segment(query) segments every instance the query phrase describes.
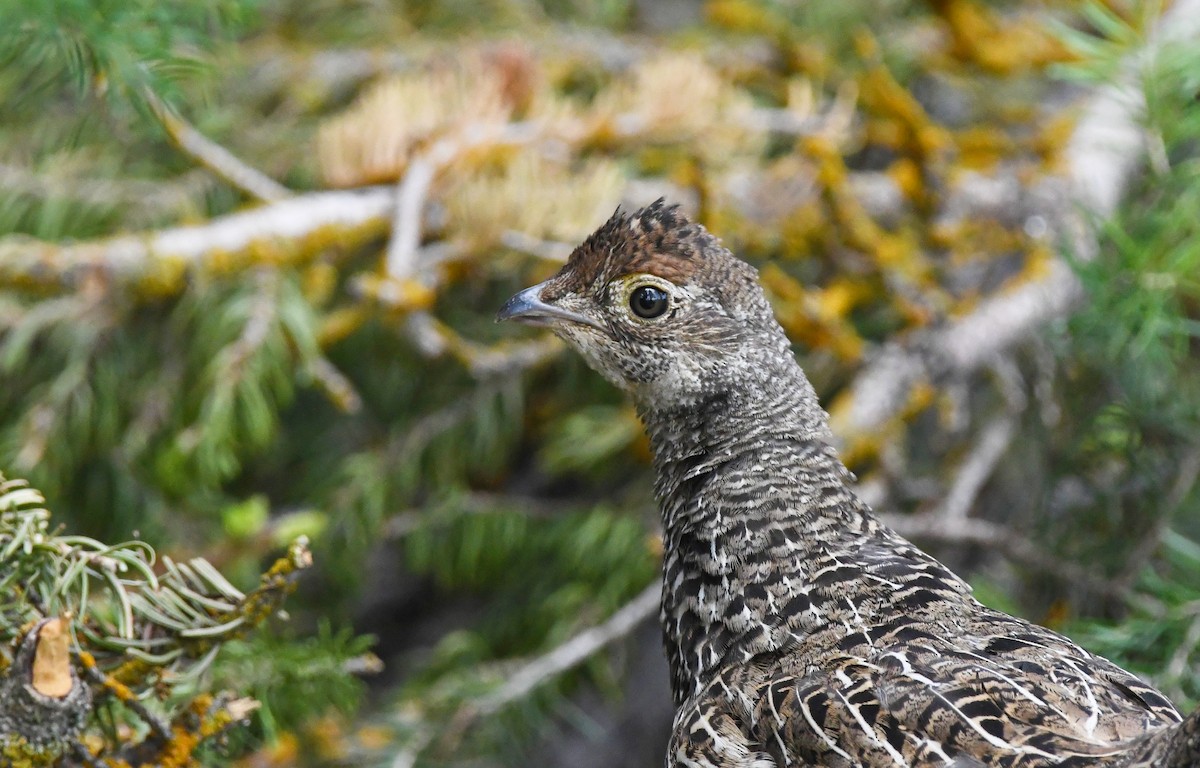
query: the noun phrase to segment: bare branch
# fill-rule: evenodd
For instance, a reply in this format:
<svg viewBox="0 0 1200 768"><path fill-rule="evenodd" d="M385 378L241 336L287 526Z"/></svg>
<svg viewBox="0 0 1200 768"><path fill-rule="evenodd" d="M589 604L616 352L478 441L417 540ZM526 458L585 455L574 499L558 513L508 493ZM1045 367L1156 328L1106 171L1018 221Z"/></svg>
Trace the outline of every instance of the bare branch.
<svg viewBox="0 0 1200 768"><path fill-rule="evenodd" d="M326 357L320 356L313 360L309 367L309 372L317 385L341 412L352 414L357 413L362 409L362 399L352 381Z"/></svg>
<svg viewBox="0 0 1200 768"><path fill-rule="evenodd" d="M978 495L1012 442L1016 428L1015 417L1006 414L993 419L983 430L960 467L953 483L939 507L933 514L937 518L959 520L966 519Z"/></svg>
<svg viewBox="0 0 1200 768"><path fill-rule="evenodd" d="M176 146L206 168L249 196L264 202L273 202L292 196L290 190L238 158L225 148L205 136L179 115L153 92L147 89L146 94L151 109Z"/></svg>
<svg viewBox="0 0 1200 768"><path fill-rule="evenodd" d="M445 167L467 151L489 145L516 145L528 143L536 139L540 132L537 124L526 122L501 125L477 124L468 126L458 135L438 140L410 162L407 171L398 186L391 241L387 252L386 271L389 277L399 279L411 277L417 271L417 260L422 234L422 215L429 190L437 174Z"/></svg>
<svg viewBox="0 0 1200 768"><path fill-rule="evenodd" d="M495 713L508 704L525 696L549 680L580 664L613 642L628 635L642 623L654 616L659 604L661 588L657 582L646 588L636 597L616 612L604 623L581 632L547 653L534 659L508 676L504 684L478 701L471 710L477 717Z"/></svg>

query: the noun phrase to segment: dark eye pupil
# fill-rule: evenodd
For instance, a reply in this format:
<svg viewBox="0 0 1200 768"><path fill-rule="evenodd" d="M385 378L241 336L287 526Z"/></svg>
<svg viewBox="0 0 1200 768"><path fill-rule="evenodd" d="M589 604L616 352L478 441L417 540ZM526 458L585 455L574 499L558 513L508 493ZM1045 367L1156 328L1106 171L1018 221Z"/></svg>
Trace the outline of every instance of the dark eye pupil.
<svg viewBox="0 0 1200 768"><path fill-rule="evenodd" d="M630 305L634 313L640 317L649 319L660 316L667 310L669 302L666 292L653 286L642 286L635 289L630 298Z"/></svg>

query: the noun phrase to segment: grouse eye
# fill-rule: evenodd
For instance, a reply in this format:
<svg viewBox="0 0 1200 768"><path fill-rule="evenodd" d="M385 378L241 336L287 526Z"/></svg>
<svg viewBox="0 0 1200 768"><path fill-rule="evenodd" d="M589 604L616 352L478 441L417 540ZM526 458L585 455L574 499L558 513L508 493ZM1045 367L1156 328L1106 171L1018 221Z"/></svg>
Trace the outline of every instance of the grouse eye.
<svg viewBox="0 0 1200 768"><path fill-rule="evenodd" d="M630 295L629 304L634 314L645 319L651 319L659 317L665 313L669 306L669 295L663 290L653 285L643 285L634 289Z"/></svg>

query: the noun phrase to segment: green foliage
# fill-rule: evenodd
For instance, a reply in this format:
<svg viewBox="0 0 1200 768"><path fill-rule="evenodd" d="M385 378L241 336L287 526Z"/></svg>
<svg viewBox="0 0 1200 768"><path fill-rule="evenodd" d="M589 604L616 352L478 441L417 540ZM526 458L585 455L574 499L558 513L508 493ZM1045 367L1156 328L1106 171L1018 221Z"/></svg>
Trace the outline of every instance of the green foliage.
<svg viewBox="0 0 1200 768"><path fill-rule="evenodd" d="M1143 32L1096 4L1087 5L1092 30L1065 34L1068 41L1088 58L1060 72L1078 81L1099 82L1138 75L1146 101L1147 168L1115 218L1102 224L1099 255L1092 261L1074 263L1089 299L1057 342L1072 397L1065 399L1062 450L1055 460L1079 475L1096 510L1090 524L1105 532L1108 544L1096 550L1104 562L1117 561L1118 587L1132 586L1127 609L1115 623L1096 619L1077 622L1073 629L1095 651L1127 665L1155 681L1184 708L1195 703L1200 693L1193 658L1200 639L1195 581L1200 555L1194 540L1200 535L1200 496L1196 492L1197 458L1200 454L1200 229L1195 213L1200 205L1200 119L1194 97L1200 85L1200 53L1192 42L1163 44L1133 72L1119 58L1145 41ZM1063 529L1064 540L1079 538Z"/></svg>
<svg viewBox="0 0 1200 768"><path fill-rule="evenodd" d="M1081 445L1089 454L1116 456L1150 467L1159 459L1171 465L1195 446L1200 429L1200 368L1195 351L1200 341L1200 226L1194 214L1200 204L1200 119L1193 104L1199 82L1200 55L1192 44L1166 45L1145 66L1148 100L1146 120L1151 158L1147 171L1117 216L1102 227L1100 254L1093 260L1075 264L1090 299L1070 323L1070 376L1089 383L1078 402L1087 404L1080 416L1091 424L1083 433Z"/></svg>
<svg viewBox="0 0 1200 768"><path fill-rule="evenodd" d="M0 81L0 92L9 106L21 106L23 101L70 83L78 94L93 94L134 103L145 109L147 90L169 98L177 95L176 82L202 67L202 56L213 48L215 42L245 28L252 15L257 0L225 0L203 3L174 0L167 2L145 2L141 0L5 0L0 3L0 17L6 21L0 35L0 72L7 73Z"/></svg>
<svg viewBox="0 0 1200 768"><path fill-rule="evenodd" d="M297 384L307 384L318 353L314 333L314 315L293 278L269 271L253 281L220 281L198 285L168 314L154 305L138 308L73 295L18 309L19 326L0 340L0 368L13 385L0 393L0 413L7 414L0 429L0 454L56 497L68 489L114 511L140 520L132 525L114 516L111 528L93 515L89 530L102 535L137 527L152 537L169 509L189 508L198 517L214 519L223 505L218 489L241 471L247 458L260 454L275 438L280 409L290 402ZM134 324L144 323L145 332L134 332Z"/></svg>
<svg viewBox="0 0 1200 768"><path fill-rule="evenodd" d="M546 438L540 454L541 464L549 474L556 475L573 472L587 472L614 475L622 469L621 457L641 435L641 424L628 407L603 405L595 405L566 415L554 425L552 432Z"/></svg>
<svg viewBox="0 0 1200 768"><path fill-rule="evenodd" d="M503 499L471 509L452 499L427 513L428 521L406 537L405 550L412 569L433 574L442 590L486 594L488 606L481 614L478 626L491 652L498 657L527 653L539 646L564 641L572 631L601 619L648 584L656 570L642 519L601 506L584 512L554 513L552 517L534 517L519 499ZM435 675L442 671L435 667L428 671ZM450 647L460 646L459 638Z"/></svg>
<svg viewBox="0 0 1200 768"><path fill-rule="evenodd" d="M263 738L271 742L286 733L298 730L315 717L336 714L352 716L360 705L366 692L365 684L352 673L370 671L378 667L378 661L368 652L375 639L366 635L355 635L350 629L334 630L328 622L321 621L315 634L301 636L294 632L283 633L268 631L226 644L212 670L212 682L219 689L234 689L252 697L262 704L256 715Z"/></svg>
<svg viewBox="0 0 1200 768"><path fill-rule="evenodd" d="M187 355L178 374L183 391L177 393L176 420L169 443L158 452L155 468L163 486L184 494L195 488L216 487L239 473L244 459L261 451L273 441L278 424L278 411L292 399L295 380L319 354L314 333L314 314L294 281L276 272L262 272L256 280L202 287L189 293L173 314L171 331L173 338L202 340L210 347L204 355ZM212 312L213 305L221 306L224 311Z"/></svg>
<svg viewBox="0 0 1200 768"><path fill-rule="evenodd" d="M1074 628L1078 637L1090 650L1105 656L1154 681L1185 711L1200 703L1200 669L1191 661L1200 646L1200 589L1195 578L1200 569L1200 543L1169 531L1164 533L1161 562L1140 574L1128 614L1117 624L1086 623Z"/></svg>

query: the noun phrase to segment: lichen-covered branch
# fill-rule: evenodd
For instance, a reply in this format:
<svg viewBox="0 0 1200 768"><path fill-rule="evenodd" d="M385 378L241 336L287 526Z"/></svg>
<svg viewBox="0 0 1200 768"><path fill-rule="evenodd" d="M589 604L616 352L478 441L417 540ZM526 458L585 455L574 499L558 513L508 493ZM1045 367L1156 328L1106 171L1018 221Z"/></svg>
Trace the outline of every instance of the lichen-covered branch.
<svg viewBox="0 0 1200 768"><path fill-rule="evenodd" d="M59 244L22 237L0 238L0 287L47 291L69 289L91 279L140 289L153 294L168 294L180 291L189 272L218 272L274 264L303 263L332 246L350 247L386 232L395 197L391 188L365 188L351 191L315 192L216 218L206 223L93 241Z"/></svg>

